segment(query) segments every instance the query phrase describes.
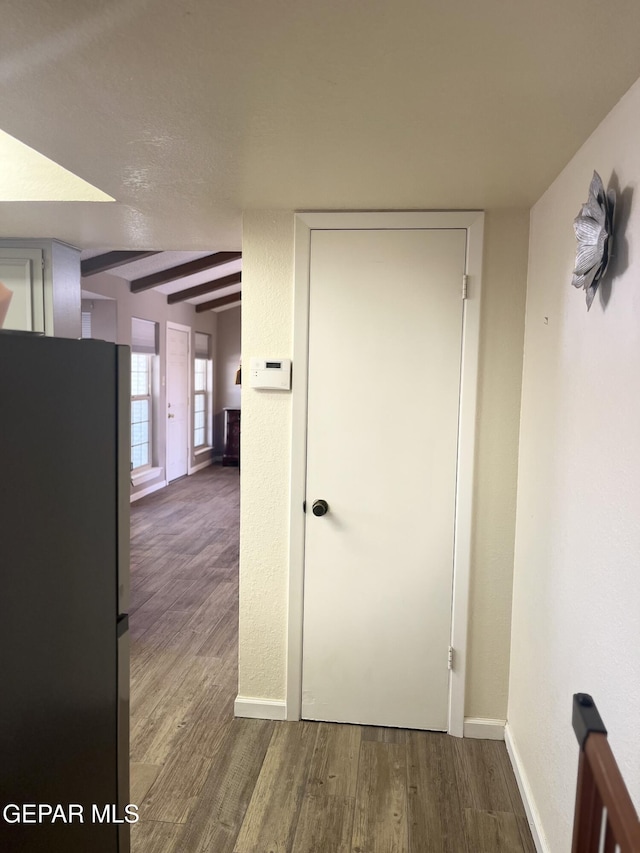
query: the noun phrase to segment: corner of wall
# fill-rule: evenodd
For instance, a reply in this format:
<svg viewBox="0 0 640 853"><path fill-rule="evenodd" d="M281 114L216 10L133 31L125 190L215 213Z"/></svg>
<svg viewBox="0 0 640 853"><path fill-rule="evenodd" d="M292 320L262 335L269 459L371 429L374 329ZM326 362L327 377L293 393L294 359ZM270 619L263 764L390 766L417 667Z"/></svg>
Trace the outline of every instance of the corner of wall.
<svg viewBox="0 0 640 853"><path fill-rule="evenodd" d="M476 452L466 707L465 714L473 718L505 719L507 707L511 610L519 424L528 246L529 212L524 209L491 210L486 213L476 446Z"/></svg>

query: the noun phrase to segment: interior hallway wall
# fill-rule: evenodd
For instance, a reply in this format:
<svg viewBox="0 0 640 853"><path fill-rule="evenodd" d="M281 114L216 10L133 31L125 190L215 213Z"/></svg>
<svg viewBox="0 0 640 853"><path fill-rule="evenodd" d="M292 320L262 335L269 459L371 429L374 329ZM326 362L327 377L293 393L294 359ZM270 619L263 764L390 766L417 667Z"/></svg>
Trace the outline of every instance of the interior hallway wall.
<svg viewBox="0 0 640 853"><path fill-rule="evenodd" d="M529 212L521 210L490 211L486 218L477 446L468 683L466 716L506 719L509 655L509 640L515 516L515 495ZM291 394L257 393L246 387L243 392L240 577L240 696L282 701L285 697L289 550L289 501L291 446ZM252 356L291 357L293 346L293 259L294 215L292 211L253 211L244 215L242 342L244 363ZM382 458L377 464L395 464Z"/></svg>
<svg viewBox="0 0 640 853"><path fill-rule="evenodd" d="M640 402L638 379L640 364L640 212L636 189L640 179L640 80L607 117L532 209L520 444L509 709L509 727L539 815L541 828L551 851L569 850L579 748L571 727L572 693L592 693L609 731L609 739L630 786L636 807L640 807L640 742L638 738L638 709L640 702ZM610 276L587 313L584 294L570 286L576 246L572 223L586 199L594 168L606 184L622 188Z"/></svg>

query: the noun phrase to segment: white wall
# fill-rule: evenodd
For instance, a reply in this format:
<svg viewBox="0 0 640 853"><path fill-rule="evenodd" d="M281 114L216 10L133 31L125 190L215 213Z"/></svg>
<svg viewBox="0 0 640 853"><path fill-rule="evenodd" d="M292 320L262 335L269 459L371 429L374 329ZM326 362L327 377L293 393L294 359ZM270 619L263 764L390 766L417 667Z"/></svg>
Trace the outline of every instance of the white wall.
<svg viewBox="0 0 640 853"><path fill-rule="evenodd" d="M485 224L486 232L478 420L479 429L476 474L470 634L470 662L466 715L501 719L506 717L511 595L515 517L514 510L528 229L527 211L489 211ZM284 700L286 687L287 602L291 431L291 395L261 394L243 389L240 580L240 696ZM290 211L252 211L244 215L242 341L243 362L256 355L291 357L293 341L293 242L294 214Z"/></svg>
<svg viewBox="0 0 640 853"><path fill-rule="evenodd" d="M214 411L215 451L216 456L222 455L224 447L224 408L239 408L241 403L241 386L235 384L235 376L240 362L241 344L241 310L240 305L217 313L217 339L215 352Z"/></svg>
<svg viewBox="0 0 640 853"><path fill-rule="evenodd" d="M635 189L640 179L640 80L614 109L532 209L519 466L510 691L507 717L551 852L569 850L578 756L578 748L571 726L572 693L591 692L609 730L609 738L638 807L640 803L640 741L638 737L640 698L640 311L640 213ZM597 296L588 314L583 294L570 286L576 246L571 223L585 200L594 167L606 183L617 181L623 189L610 283L603 291L607 305Z"/></svg>
<svg viewBox="0 0 640 853"><path fill-rule="evenodd" d="M132 316L159 323L159 358L160 376L156 377L157 404L154 408L156 434L154 464L161 467L162 471L156 478L133 489L134 493L148 488L165 479L166 429L166 391L165 376L166 354L166 322L171 321L191 327L192 332L198 331L212 335L210 351L215 352L217 319L214 312L196 313L194 306L188 303L167 304L167 296L153 290L132 294L128 282L107 273L102 273L82 279L84 289L117 299L117 343L131 345L131 322ZM192 454L190 465L199 464L207 460L207 454L196 457Z"/></svg>

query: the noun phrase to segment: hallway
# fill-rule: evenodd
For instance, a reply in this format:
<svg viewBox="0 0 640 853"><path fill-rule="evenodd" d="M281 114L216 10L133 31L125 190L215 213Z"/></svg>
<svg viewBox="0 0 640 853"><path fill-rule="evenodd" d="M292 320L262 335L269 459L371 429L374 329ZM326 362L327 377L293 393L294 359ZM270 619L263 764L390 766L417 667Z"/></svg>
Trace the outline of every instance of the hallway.
<svg viewBox="0 0 640 853"><path fill-rule="evenodd" d="M458 740L436 733L305 722L286 723L232 718L237 681L237 628L239 479L237 469L214 466L132 504L132 697L131 716L132 802L140 806L141 822L132 827L132 853L464 853L532 853L534 847L503 742Z"/></svg>
<svg viewBox="0 0 640 853"><path fill-rule="evenodd" d="M233 706L237 681L237 622L239 477L237 468L209 467L131 505L131 637L131 802L140 805L141 824L132 828L132 849L140 853L189 849L176 843L187 820L194 817L203 786L212 769L213 759L233 728Z"/></svg>

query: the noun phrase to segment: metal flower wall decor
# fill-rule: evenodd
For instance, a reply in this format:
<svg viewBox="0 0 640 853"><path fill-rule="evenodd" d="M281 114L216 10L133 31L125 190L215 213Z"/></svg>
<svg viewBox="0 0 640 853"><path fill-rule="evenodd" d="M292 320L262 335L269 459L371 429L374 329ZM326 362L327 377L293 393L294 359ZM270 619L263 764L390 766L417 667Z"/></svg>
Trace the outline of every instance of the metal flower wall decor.
<svg viewBox="0 0 640 853"><path fill-rule="evenodd" d="M574 221L574 229L577 241L576 261L571 284L577 288L585 288L587 309L589 311L599 285L606 272L610 260L613 240L613 228L616 197L614 190L605 191L600 175L594 170L587 201Z"/></svg>

